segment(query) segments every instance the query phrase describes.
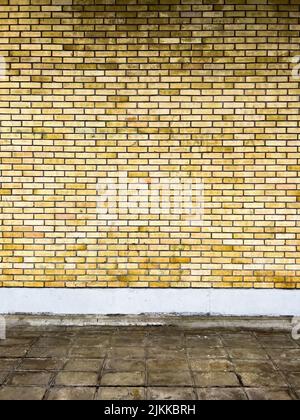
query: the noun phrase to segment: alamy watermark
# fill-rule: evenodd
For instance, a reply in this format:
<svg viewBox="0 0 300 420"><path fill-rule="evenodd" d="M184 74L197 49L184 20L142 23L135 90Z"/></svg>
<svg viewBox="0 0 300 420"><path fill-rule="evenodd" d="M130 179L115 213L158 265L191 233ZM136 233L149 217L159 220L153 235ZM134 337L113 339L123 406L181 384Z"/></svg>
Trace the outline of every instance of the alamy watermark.
<svg viewBox="0 0 300 420"><path fill-rule="evenodd" d="M292 338L295 340L300 340L300 317L294 317L292 321Z"/></svg>
<svg viewBox="0 0 300 420"><path fill-rule="evenodd" d="M294 79L300 81L300 56L296 56L292 57L292 63L294 63L293 69L292 71L292 75Z"/></svg>
<svg viewBox="0 0 300 420"><path fill-rule="evenodd" d="M2 316L0 316L0 340L6 340L6 321L4 317Z"/></svg>
<svg viewBox="0 0 300 420"><path fill-rule="evenodd" d="M97 206L98 214L101 215L101 220L107 220L110 225L126 224L129 216L136 221L145 220L149 217L158 218L164 217L171 220L183 220L191 224L202 222L204 209L204 186L202 182L197 179L185 177L136 178L131 178L128 172L124 171L99 180L97 186Z"/></svg>
<svg viewBox="0 0 300 420"><path fill-rule="evenodd" d="M6 61L4 57L0 55L0 81L4 79L6 76Z"/></svg>

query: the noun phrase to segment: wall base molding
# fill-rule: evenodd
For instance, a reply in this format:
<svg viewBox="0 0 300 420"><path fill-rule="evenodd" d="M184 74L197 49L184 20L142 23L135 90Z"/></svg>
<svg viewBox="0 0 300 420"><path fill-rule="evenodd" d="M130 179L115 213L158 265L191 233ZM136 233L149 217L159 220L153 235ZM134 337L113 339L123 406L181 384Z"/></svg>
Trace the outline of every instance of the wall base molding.
<svg viewBox="0 0 300 420"><path fill-rule="evenodd" d="M300 290L238 289L54 289L0 288L0 314L41 314L64 315L125 315L154 314L206 315L237 316L276 316L300 316Z"/></svg>
<svg viewBox="0 0 300 420"><path fill-rule="evenodd" d="M167 327L185 330L229 330L271 331L291 332L293 326L291 317L212 317L192 316L170 315L117 315L113 316L81 315L35 315L5 315L6 325L9 327L144 327L148 326L155 327Z"/></svg>

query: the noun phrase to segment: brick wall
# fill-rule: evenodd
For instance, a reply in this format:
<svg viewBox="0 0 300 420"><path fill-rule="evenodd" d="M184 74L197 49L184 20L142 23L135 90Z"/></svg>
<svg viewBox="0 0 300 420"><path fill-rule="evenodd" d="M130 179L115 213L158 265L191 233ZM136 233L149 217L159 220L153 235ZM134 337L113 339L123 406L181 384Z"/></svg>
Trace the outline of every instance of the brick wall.
<svg viewBox="0 0 300 420"><path fill-rule="evenodd" d="M0 183L0 287L189 287L300 288L300 231L299 78L293 57L300 56L300 0L0 0L1 53L6 63L6 75L0 76ZM188 200L176 203L175 190Z"/></svg>

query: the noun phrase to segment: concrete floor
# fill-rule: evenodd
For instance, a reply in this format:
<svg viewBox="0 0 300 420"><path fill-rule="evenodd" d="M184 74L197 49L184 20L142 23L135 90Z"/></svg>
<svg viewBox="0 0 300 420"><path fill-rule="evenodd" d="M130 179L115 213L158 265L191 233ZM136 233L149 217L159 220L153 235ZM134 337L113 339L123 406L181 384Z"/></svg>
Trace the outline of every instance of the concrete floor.
<svg viewBox="0 0 300 420"><path fill-rule="evenodd" d="M78 328L50 327L44 328L9 328L7 340L0 342L0 400L32 399L37 400L104 400L118 399L133 400L143 399L154 400L212 400L241 400L245 399L258 400L285 400L300 399L300 342L293 341L289 333L269 332L270 333L221 330L183 330L174 328L158 327L132 328L84 327Z"/></svg>

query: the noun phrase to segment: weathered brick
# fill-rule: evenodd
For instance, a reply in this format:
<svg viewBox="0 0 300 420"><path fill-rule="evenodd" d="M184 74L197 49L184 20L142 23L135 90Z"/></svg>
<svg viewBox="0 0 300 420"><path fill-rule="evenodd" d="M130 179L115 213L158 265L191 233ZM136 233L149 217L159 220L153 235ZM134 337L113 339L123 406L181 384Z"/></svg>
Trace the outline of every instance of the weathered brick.
<svg viewBox="0 0 300 420"><path fill-rule="evenodd" d="M2 2L0 14L1 54L6 60L6 75L0 79L0 287L105 287L300 288L299 226L300 193L298 188L299 162L299 79L293 75L291 59L299 50L300 31L296 16L300 11L298 1L268 0L247 5L245 1L142 0L96 1L44 1L22 0L18 5Z"/></svg>

